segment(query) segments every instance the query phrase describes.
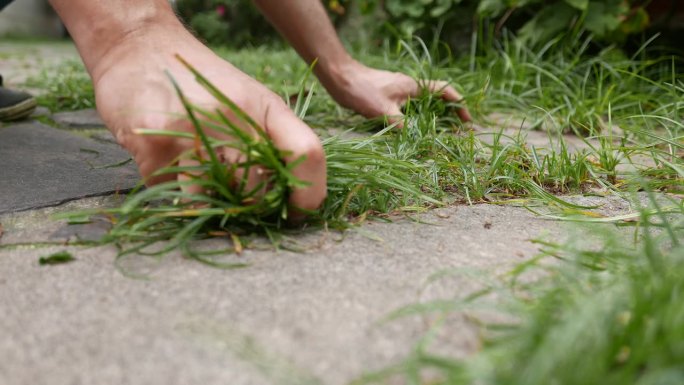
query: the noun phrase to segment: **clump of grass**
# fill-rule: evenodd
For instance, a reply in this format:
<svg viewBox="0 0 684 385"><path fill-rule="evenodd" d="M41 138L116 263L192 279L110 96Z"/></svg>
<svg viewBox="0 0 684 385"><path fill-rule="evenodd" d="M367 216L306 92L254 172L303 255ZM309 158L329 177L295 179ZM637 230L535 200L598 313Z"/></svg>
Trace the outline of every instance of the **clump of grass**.
<svg viewBox="0 0 684 385"><path fill-rule="evenodd" d="M172 166L159 170L156 175L169 173L186 175L189 179L182 181L178 180L161 184L136 193L128 198L120 208L105 211L115 217L115 225L109 235L110 239L137 245L126 250L122 255L133 253L157 256L178 248L188 256L210 264L216 264L192 248L192 241L211 236L231 236L236 250L242 249L238 236L251 229L281 228L283 222L288 220L288 198L290 190L307 184L294 176L292 171L304 158L286 164L283 160L287 154L277 149L264 130L241 109L183 59L179 57L180 61L195 75L197 82L216 98L221 107L211 111L190 103L174 80L170 78L186 111L189 120L195 129L194 133L175 132L160 130L139 130L142 135L165 135L195 141L195 148L188 153L180 155L196 162L194 166ZM224 161L218 151L223 148L232 148L244 155L242 160L230 163ZM252 168L258 168L264 177L256 186L249 186L248 177ZM218 140L205 134L207 129L227 135L230 140ZM229 119L224 111L229 111L247 125L247 129L242 128ZM202 189L204 193L191 193L186 190L191 186ZM149 246L158 245L160 241L166 241L163 247L154 249Z"/></svg>
<svg viewBox="0 0 684 385"><path fill-rule="evenodd" d="M55 68L48 70L44 70L37 76L27 79L26 86L43 90L45 91L37 96L37 100L39 105L46 107L52 112L77 110L95 107L95 98L93 85L82 63L75 61L68 61Z"/></svg>
<svg viewBox="0 0 684 385"><path fill-rule="evenodd" d="M415 314L427 311L445 313L466 309L471 317L477 318L478 309L496 309L511 320L506 324L482 323L484 339L480 350L465 360L432 353L428 342L421 344L405 362L359 379L354 384L383 383L398 376L416 384L427 378L435 385L452 385L480 383L493 385L580 384L678 384L684 382L684 329L682 325L684 321L684 268L684 206L678 198L664 201L651 195L652 208L641 210L636 222L636 233L631 243L626 232L594 227L581 229L581 237L562 244L539 242L543 246L542 256L513 268L502 286L497 283L464 299L451 301L447 307L439 303L404 308L396 314ZM497 293L498 302L487 306L486 294ZM546 263L550 257L556 262Z"/></svg>
<svg viewBox="0 0 684 385"><path fill-rule="evenodd" d="M678 121L682 120L681 55L650 49L656 38L647 40L637 54L628 56L617 47L607 47L596 53L590 53L591 37L585 34L575 34L572 39L558 39L550 41L541 49L533 49L512 35L505 33L500 40L482 43L476 34L472 55L457 61L458 65L441 68L437 72L451 77L471 94L469 104L473 113L485 120L492 111L507 111L514 115L524 116L530 126L578 134L582 136L595 135L610 130L612 125L629 125L625 118L633 115L650 114L659 115L674 105L679 106L675 114Z"/></svg>
<svg viewBox="0 0 684 385"><path fill-rule="evenodd" d="M304 158L286 164L283 159L288 155L277 149L261 127L193 67L179 58L195 76L198 83L214 96L224 110L229 111L250 128L250 133L230 120L221 109L210 111L190 103L175 82L176 91L196 132L188 133L159 130L139 130L139 134L171 136L195 141L195 148L182 156L195 161L197 165L186 167L172 166L159 170L157 174L169 173L187 175L189 180L167 182L147 189L134 191L121 207L97 211L110 217L114 225L104 242L116 242L124 247L120 255L135 254L153 256L161 256L172 250L179 249L187 256L215 266L232 267L236 265L222 265L206 256L217 254L216 251L205 253L193 248L196 241L214 237L226 237L232 239L233 251L241 252L242 247L241 236L255 232L270 235L285 228L292 208L288 203L289 192L307 184L293 176L292 171ZM326 141L327 162L331 177L329 187L331 196L320 213L310 213L312 222L342 218L350 213L369 211L387 212L402 204L441 204L410 183L418 172L418 165L397 159L389 159L375 151L377 137L356 141L341 141L335 137ZM218 148L229 147L244 155L244 160L228 164L218 154ZM251 168L259 168L266 178L255 187L248 188L247 177ZM205 133L209 129L233 138L228 140L216 140ZM189 186L201 187L202 193L187 193ZM94 213L72 213L65 216L71 218ZM296 105L296 110L305 110L307 102Z"/></svg>
<svg viewBox="0 0 684 385"><path fill-rule="evenodd" d="M561 136L554 140L558 146L547 148L529 147L523 135L508 136L498 131L485 142L483 134L470 131L449 115L449 108L435 95L426 94L414 99L405 109L405 127L400 130L390 126L370 135L348 139L343 135L324 139L328 170L328 198L319 212L310 215L308 224L344 229L367 218L423 209L453 202L473 203L514 201L519 204L542 204L576 211L588 208L571 204L555 195L580 193L596 189L617 193L642 188L644 181L648 187L677 192L682 186L681 102L675 100L682 94L681 80L668 73L672 86L663 86L666 71L660 69L652 74L655 80L646 77L648 66L631 59L621 66L634 69L632 74L606 68L622 62L607 55L594 65L581 67L581 50L570 54L567 48L556 52L551 46L536 54L512 42L487 56L473 60L473 73L432 67L433 60L421 56L405 46L418 78L434 78L453 73L452 80L464 85L469 107L485 119L487 111L519 107L524 111L534 110L560 130L564 127L556 109L545 109L557 102L544 96L578 91L547 79L581 76L585 89L602 90L620 74L640 93L668 90L666 101L651 105L651 96L642 104L607 104L605 110L589 114L573 114L569 119L589 128L588 149L570 151ZM164 131L144 131L149 135L172 135L195 141L195 150L183 156L196 160L197 166L183 168L173 166L160 171L193 176L191 181L166 183L131 195L122 207L103 211L116 223L106 241L121 244L125 253L162 255L171 249L181 249L187 255L204 260L192 246L199 239L224 237L232 240L234 252L242 249L241 236L252 233L265 233L273 239L287 226L289 190L302 184L290 172L297 162L287 165L282 161L284 154L274 147L255 122L190 66L201 85L215 97L225 111L230 111L241 120L242 125L229 121L221 111L208 111L189 103L178 89L195 133L175 133ZM312 109L319 110L330 101L316 93L314 84L308 84L309 70L300 83L294 112L311 124L318 118L306 114ZM252 167L263 168L270 179L249 192L239 176ZM225 164L216 153L216 148L228 146L244 154L246 159L236 164ZM626 171L618 168L639 156L645 156L656 164L637 165ZM182 190L190 184L200 185L206 191L202 194L188 194ZM207 130L225 133L234 139L221 141L206 135ZM561 64L555 67L546 63L545 54ZM612 126L619 121L622 131L613 132ZM601 121L605 131L593 130ZM263 198L256 193L269 187ZM242 131L238 126L247 126L251 132ZM430 54L423 44L423 56ZM541 64L551 75L539 70Z"/></svg>
<svg viewBox="0 0 684 385"><path fill-rule="evenodd" d="M463 73L461 69L440 69L465 87L470 108L483 120L492 111L502 110L525 116L535 127L547 129L551 135L566 131L586 138L587 149L570 152L560 136L558 148L529 148L522 139L498 134L487 144L468 134L449 139L439 136L431 138L450 155L444 156L437 150L425 155L437 163L436 170L451 170L437 179L455 183L457 193L470 202L528 198L553 206L568 207L550 195L600 190L622 196L627 191L670 192L667 208L659 206L660 200L652 198L653 208L639 214L610 219L586 210L561 210L578 216L572 221L607 223L636 227L633 243L623 233L604 232L593 227L589 231L600 244L591 246L581 242L562 244L544 243L544 256L516 267L504 287L497 286L461 300L401 308L396 314L415 314L422 311L448 312L471 307L482 309L485 294L494 292L510 300L492 305L518 320L511 324L484 324L489 333L482 350L466 361L431 353L426 341L434 340L436 334L429 334L405 362L365 377L355 383L391 383L396 375L409 384L627 384L669 384L684 382L683 318L684 274L682 193L684 188L682 104L684 89L677 57L628 58L611 48L590 59L584 55L585 44L578 47L555 47L553 42L541 52L533 52L512 40L471 59L471 73ZM539 280L520 279L521 272L532 272ZM563 263L540 263L548 258L559 259Z"/></svg>
<svg viewBox="0 0 684 385"><path fill-rule="evenodd" d="M600 251L575 245L547 245L546 253L569 261L571 265L552 270L554 283L542 282L536 289L529 286L520 289L537 294L535 299L525 300L521 328L491 343L493 363L498 367L492 377L493 383L510 384L545 384L550 381L565 384L584 384L591 383L614 384L636 383L641 384L680 383L684 380L684 372L681 365L684 360L684 330L681 326L684 319L684 304L680 300L684 294L684 250L680 242L682 238L682 208L680 205L676 220L668 217L663 222L659 212L642 214L641 221L646 228L637 247L621 247L617 236L605 236ZM649 223L654 220L666 230L659 236L653 236Z"/></svg>

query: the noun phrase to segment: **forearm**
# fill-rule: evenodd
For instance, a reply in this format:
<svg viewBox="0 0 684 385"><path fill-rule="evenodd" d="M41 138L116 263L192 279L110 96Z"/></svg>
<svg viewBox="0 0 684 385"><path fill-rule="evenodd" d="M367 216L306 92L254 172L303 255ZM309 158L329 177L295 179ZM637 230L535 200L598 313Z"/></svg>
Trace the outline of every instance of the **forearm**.
<svg viewBox="0 0 684 385"><path fill-rule="evenodd" d="M112 49L129 36L143 32L161 23L179 23L167 0L148 0L144 1L130 0L50 0L51 4L63 21L74 41L85 64L92 76L96 76L98 64L108 51Z"/></svg>
<svg viewBox="0 0 684 385"><path fill-rule="evenodd" d="M260 9L264 15L289 42L307 63L311 63L317 59L318 61L314 71L324 84L334 79L344 66L354 62L342 44L320 0L252 0Z"/></svg>

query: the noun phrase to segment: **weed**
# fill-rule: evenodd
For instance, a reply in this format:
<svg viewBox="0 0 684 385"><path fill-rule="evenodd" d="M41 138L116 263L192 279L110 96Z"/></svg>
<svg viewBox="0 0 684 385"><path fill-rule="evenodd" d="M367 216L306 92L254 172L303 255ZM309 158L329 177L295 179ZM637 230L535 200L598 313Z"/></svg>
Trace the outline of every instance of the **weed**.
<svg viewBox="0 0 684 385"><path fill-rule="evenodd" d="M440 374L437 384L487 383L492 384L680 383L684 381L682 341L684 257L681 244L684 210L680 197L684 186L682 129L684 88L676 57L628 58L612 47L591 58L586 56L587 39L572 46L559 46L554 41L535 52L508 35L498 45L460 60L431 58L429 49L402 44L399 57L371 58L391 70L409 69L418 78L445 77L461 86L469 107L482 122L495 110L523 116L532 127L544 129L557 143L549 148L529 147L523 135L506 135L503 130L488 134L471 131L448 115L448 107L431 95L421 95L405 107L405 128L398 130L391 126L360 137L333 136L324 140L329 176L328 197L320 211L310 215L309 223L343 230L370 217L388 215L408 207L432 207L451 203L510 202L542 203L567 215L546 214L552 218L588 222L617 223L635 228L633 242L627 241L623 233L611 234L592 229L601 243L591 248L580 242L564 244L541 243L545 255L514 269L505 285L490 288L505 297L516 323L488 326L490 334L482 351L468 361L433 355L422 344L406 362L360 381L369 383L398 373L418 384L426 371ZM178 248L187 256L216 267L233 268L245 265L217 263L214 255L244 250L246 235L257 231L277 241L291 211L286 201L290 190L303 184L290 173L295 164L284 164L282 152L276 149L255 123L199 73L189 67L204 88L250 127L251 132L242 131L219 111L208 111L189 103L178 89L195 133L173 133L147 130L140 133L151 135L173 135L196 141L198 147L186 155L198 162L194 167L170 166L162 171L193 176L189 182L172 182L136 192L120 207L96 212L107 215L115 225L104 242L114 242L123 248L120 255L161 255ZM355 124L344 111L321 116L330 110L331 101L306 79L293 83L296 64L289 69L255 70L271 85L284 85L286 95L296 92L295 112L313 126L323 127L332 122ZM625 195L634 191L665 191L672 194L665 208L653 197L650 209L618 218L576 216L592 208L567 202L556 195L595 191ZM251 166L267 169L268 180L258 189L248 189L243 176ZM244 160L227 166L215 154L216 147L232 146L246 155ZM225 238L232 244L225 250L200 251L195 242L209 238ZM442 303L427 309L440 311L464 309L487 292L478 293L446 309ZM565 131L585 138L586 149L571 150L561 135ZM223 132L235 139L221 142L205 135L207 129ZM202 186L206 194L189 194L182 189L190 184ZM524 272L543 271L540 279L522 280ZM269 190L262 197L257 191L268 184ZM366 123L351 128L369 131ZM68 214L69 218L81 218L85 213ZM548 259L561 262L543 264Z"/></svg>
<svg viewBox="0 0 684 385"><path fill-rule="evenodd" d="M592 58L585 57L586 41L579 41L575 47L557 46L552 42L535 53L510 36L481 56L465 57L462 62L434 57L426 44L399 44L399 58L386 57L385 68L413 73L419 79L445 77L461 86L470 109L485 122L490 111L510 111L513 115L524 114L527 121L548 131L557 144L548 148L528 147L523 134L512 136L495 131L486 142L483 134L471 131L449 115L450 107L429 93L412 100L405 108L405 127L399 131L390 126L370 135L329 137L323 141L328 167L328 198L319 212L310 214L309 223L342 230L366 218L401 211L403 207L432 207L455 202L499 202L514 198L579 211L589 208L569 203L556 196L598 189L621 193L646 186L676 192L682 189L682 82L676 71L676 59L636 60L609 49ZM289 190L302 184L290 174L293 164L285 165L282 153L276 149L255 123L197 71L189 67L204 88L250 127L251 133L241 131L219 111L207 111L188 102L178 90L196 133L173 133L165 131L140 131L149 135L173 135L196 141L198 147L188 155L199 163L191 168L171 166L161 171L194 175L191 181L168 183L135 193L122 207L104 211L117 223L106 240L125 245L123 253L162 255L175 247L192 257L213 264L191 248L196 240L220 236L231 240L233 252L244 247L238 238L251 233L266 233L272 240L287 224ZM312 70L295 64L266 71L268 65L254 69L269 84L285 83L286 95L297 92L293 107L298 115L313 126L324 126L332 120L319 114L330 109L331 100L308 80ZM270 179L255 190L245 191L246 183L238 177L251 167L265 168ZM245 161L231 165L222 164L213 149L223 146L232 146L247 156ZM559 133L567 130L586 136L586 149L570 150ZM216 141L203 133L209 129L232 135L233 141ZM202 185L207 194L188 194L181 189L189 184ZM237 61L250 68L255 57L242 53ZM292 72L305 70L300 82L293 82ZM276 57L292 64L294 57L276 53ZM256 191L267 185L271 188L261 199ZM269 63L266 53L257 49L259 59ZM342 112L332 119L350 122ZM640 157L648 159L643 165L635 160ZM461 71L469 62L472 71Z"/></svg>
<svg viewBox="0 0 684 385"><path fill-rule="evenodd" d="M487 331L483 348L468 360L458 360L430 353L427 346L421 346L405 363L365 377L356 383L378 383L397 374L419 382L428 371L434 384L470 384L475 382L490 384L636 384L679 383L684 380L681 364L684 360L682 319L684 306L680 299L684 293L684 250L681 243L684 221L684 206L676 200L666 202L670 208L665 210L652 195L651 209L642 209L638 216L641 229L636 229L639 235L634 243L625 241L625 233L599 228L583 229L581 237L564 244L540 242L543 247L543 256L513 269L504 285L493 284L490 288L460 301L450 301L447 307L437 303L401 310L398 315L429 311L437 312L470 309L477 313L474 300L483 308L483 294L496 292L504 301L491 306L507 314L511 322L504 324L483 324ZM550 257L561 263L541 263ZM525 274L538 277L534 279L520 279ZM599 243L593 245L586 239L592 239Z"/></svg>
<svg viewBox="0 0 684 385"><path fill-rule="evenodd" d="M25 85L29 87L38 88L47 91L37 97L39 105L46 107L52 112L63 111L76 110L95 107L95 99L93 85L83 66L80 62L72 61L68 61L53 69L47 70L43 70L38 76L32 77L27 80Z"/></svg>

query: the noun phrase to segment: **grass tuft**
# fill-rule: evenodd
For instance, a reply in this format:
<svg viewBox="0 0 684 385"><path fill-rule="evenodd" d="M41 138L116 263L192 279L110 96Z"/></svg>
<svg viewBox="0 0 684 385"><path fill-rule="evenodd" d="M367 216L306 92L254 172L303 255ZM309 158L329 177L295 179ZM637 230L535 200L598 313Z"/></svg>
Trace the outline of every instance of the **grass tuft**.
<svg viewBox="0 0 684 385"><path fill-rule="evenodd" d="M31 77L26 81L25 86L43 90L45 91L37 96L37 100L38 104L47 108L52 112L69 111L91 108L95 108L95 98L93 85L82 63L75 61L68 61L55 68L48 70L44 70L36 76Z"/></svg>
<svg viewBox="0 0 684 385"><path fill-rule="evenodd" d="M434 95L422 94L405 106L406 124L400 131L390 126L373 133L337 133L323 140L328 166L328 197L320 211L310 214L308 225L344 230L370 218L454 203L512 203L533 206L542 204L558 212L584 212L593 208L571 203L558 195L585 193L616 194L645 189L681 194L684 186L682 171L682 81L676 70L677 60L627 58L610 49L587 59L584 44L573 49L551 45L536 53L512 39L507 39L481 56L465 59L474 71L462 72L463 64L451 59L431 58L429 49L413 50L409 43L401 46L403 54L385 64L408 68L418 79L444 77L461 86L469 107L481 121L489 121L491 111L508 111L514 116L522 112L531 126L546 129L553 146L528 146L523 129L516 135L502 129L483 133L465 128L452 114L453 108ZM241 251L250 244L239 239L256 232L275 240L288 225L288 195L292 188L304 185L291 172L298 162L284 163L284 154L273 145L260 126L188 63L179 58L198 81L217 101L222 108L210 111L190 103L177 86L176 90L195 132L140 130L144 135L168 135L195 142L195 149L181 156L196 163L190 167L170 166L158 172L180 174L189 178L135 191L120 208L104 210L115 225L105 241L122 245L122 254L163 255L174 248L202 262L216 264L193 247L198 240L221 237L232 243L226 251ZM295 113L316 128L332 123L330 117L319 114L329 109L330 99L317 92L316 84L309 81L312 68L307 68L297 85ZM571 148L560 132L572 131L583 136L584 148ZM246 177L250 169L260 169L265 178L258 186L249 189ZM236 162L225 163L220 149L228 147L243 155ZM188 193L189 186L200 186L205 193ZM357 122L340 113L341 125ZM267 67L254 70L268 81ZM358 123L358 132L367 132L367 123ZM206 134L211 131L226 139L220 140ZM237 117L237 121L228 120L227 114Z"/></svg>

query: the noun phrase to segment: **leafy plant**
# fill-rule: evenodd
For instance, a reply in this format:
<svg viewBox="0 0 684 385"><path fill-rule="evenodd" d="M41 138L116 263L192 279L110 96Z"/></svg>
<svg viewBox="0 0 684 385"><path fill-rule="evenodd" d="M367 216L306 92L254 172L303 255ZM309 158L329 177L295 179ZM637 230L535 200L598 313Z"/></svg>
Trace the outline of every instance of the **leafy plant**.
<svg viewBox="0 0 684 385"><path fill-rule="evenodd" d="M404 36L416 35L431 41L436 32L449 36L457 33L468 35L471 28L469 23L475 16L484 21L493 20L497 34L506 25L530 44L543 44L569 31L573 33L585 30L593 34L597 41L620 42L630 35L642 32L650 25L650 18L643 2L634 0L454 0L427 0L421 1L399 0L365 0L357 3L364 13L372 14L371 10L380 7L385 11L390 29L397 30Z"/></svg>
<svg viewBox="0 0 684 385"><path fill-rule="evenodd" d="M200 38L213 45L240 46L255 44L271 43L277 40L277 33L259 12L250 0L179 0L176 5L179 16L188 23L191 28Z"/></svg>
<svg viewBox="0 0 684 385"><path fill-rule="evenodd" d="M429 0L421 1L399 0L387 0L383 3L385 9L392 19L397 20L402 31L408 34L413 34L415 31L426 27L430 21L437 20L446 16L451 11L453 12L462 2L462 0Z"/></svg>
<svg viewBox="0 0 684 385"><path fill-rule="evenodd" d="M521 38L536 43L542 43L556 36L563 31L575 29L585 29L599 39L606 40L623 40L627 35L643 31L649 24L649 16L641 2L622 0L609 0L605 1L591 0L560 0L551 2L539 0L481 0L478 6L478 13L483 16L490 17L504 17L503 21L509 18L513 13L522 9L533 16L521 28L519 32Z"/></svg>
<svg viewBox="0 0 684 385"><path fill-rule="evenodd" d="M273 44L279 41L278 33L260 13L251 0L178 0L176 4L177 13L201 39L212 45L235 47L239 47L262 44ZM333 1L328 3L328 10L333 22L338 22L345 18L346 12L343 3Z"/></svg>

